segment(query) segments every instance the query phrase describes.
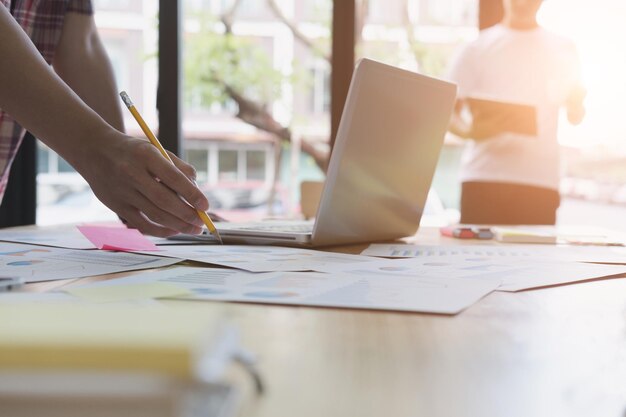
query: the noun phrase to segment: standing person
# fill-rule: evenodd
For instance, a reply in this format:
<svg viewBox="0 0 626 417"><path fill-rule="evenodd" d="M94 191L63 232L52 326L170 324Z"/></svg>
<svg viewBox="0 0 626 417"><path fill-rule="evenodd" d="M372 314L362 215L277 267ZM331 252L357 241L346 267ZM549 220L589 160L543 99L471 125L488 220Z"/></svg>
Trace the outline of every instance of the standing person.
<svg viewBox="0 0 626 417"><path fill-rule="evenodd" d="M91 0L0 0L0 199L4 193L11 164L27 129L66 159L88 182L99 199L128 223L142 232L158 236L168 236L178 233L201 233L202 222L194 209L207 211L209 202L192 181L195 174L194 168L173 156L176 166L166 161L148 141L125 135L120 104L110 64L97 33Z"/></svg>
<svg viewBox="0 0 626 417"><path fill-rule="evenodd" d="M471 224L555 224L557 209L560 203L559 188L560 172L557 136L558 114L561 107L566 109L570 123L579 124L586 113L583 104L585 91L581 84L578 55L573 43L539 26L536 17L543 0L503 0L504 17L500 24L482 31L478 38L461 49L449 70L449 78L458 84L459 97L450 127L451 132L470 140L462 159L461 176L462 185L461 208L461 222ZM532 105L536 112L536 135L525 135L507 132L507 118L492 114L488 123L465 123L461 116L467 97L488 98L499 101Z"/></svg>

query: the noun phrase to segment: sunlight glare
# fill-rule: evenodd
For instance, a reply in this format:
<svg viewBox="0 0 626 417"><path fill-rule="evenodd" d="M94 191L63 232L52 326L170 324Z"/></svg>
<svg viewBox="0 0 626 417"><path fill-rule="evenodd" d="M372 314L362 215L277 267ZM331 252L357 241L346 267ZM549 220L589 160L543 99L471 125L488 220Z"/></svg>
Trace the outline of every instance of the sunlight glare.
<svg viewBox="0 0 626 417"><path fill-rule="evenodd" d="M579 127L571 127L564 118L561 126L559 139L562 144L578 147L585 147L599 145L608 145L614 148L617 144L626 143L626 124L622 122L626 115L626 104L623 99L626 95L626 43L626 3L622 0L546 0L539 14L539 23L546 28L569 38L575 42L581 59L583 81L588 91L586 102L587 116ZM622 152L626 152L626 146L621 146Z"/></svg>

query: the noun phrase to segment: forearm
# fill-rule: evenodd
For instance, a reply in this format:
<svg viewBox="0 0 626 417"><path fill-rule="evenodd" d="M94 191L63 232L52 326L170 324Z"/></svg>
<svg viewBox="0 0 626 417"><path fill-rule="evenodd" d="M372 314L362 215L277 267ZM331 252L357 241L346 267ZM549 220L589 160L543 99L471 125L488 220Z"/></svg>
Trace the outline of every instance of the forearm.
<svg viewBox="0 0 626 417"><path fill-rule="evenodd" d="M90 107L112 126L120 131L124 131L122 109L112 67L98 35L93 16L72 13L68 13L65 19L63 29L55 55L53 65L56 72L72 89Z"/></svg>
<svg viewBox="0 0 626 417"><path fill-rule="evenodd" d="M568 107L567 112L568 121L573 125L581 124L586 114L586 111L584 105L579 105L575 106Z"/></svg>
<svg viewBox="0 0 626 417"><path fill-rule="evenodd" d="M567 112L568 120L571 124L576 125L580 124L583 120L585 116L586 112L584 102L587 93L586 89L582 85L578 84L572 90L566 102L566 108Z"/></svg>
<svg viewBox="0 0 626 417"><path fill-rule="evenodd" d="M461 115L463 108L464 104L462 99L460 99L455 103L455 107L450 119L448 130L452 133L460 138L467 139L470 137L471 126L465 121Z"/></svg>
<svg viewBox="0 0 626 417"><path fill-rule="evenodd" d="M156 148L146 140L129 137L116 130L83 101L51 68L8 12L5 6L0 3L0 107L21 124L59 153L85 178L98 198L132 226L144 232L160 236L168 236L178 233L201 233L201 223L196 210L207 211L208 200L189 178L193 176L193 167L175 158L175 166L161 156ZM98 96L98 91L77 85L78 90L110 119L115 124L116 113L107 113L105 100ZM115 90L110 85L107 91ZM100 80L92 79L96 85Z"/></svg>
<svg viewBox="0 0 626 417"><path fill-rule="evenodd" d="M109 125L80 99L54 72L41 56L30 40L4 7L0 5L0 57L0 107L26 128L60 154L76 167L91 147L95 134L102 134L113 128Z"/></svg>

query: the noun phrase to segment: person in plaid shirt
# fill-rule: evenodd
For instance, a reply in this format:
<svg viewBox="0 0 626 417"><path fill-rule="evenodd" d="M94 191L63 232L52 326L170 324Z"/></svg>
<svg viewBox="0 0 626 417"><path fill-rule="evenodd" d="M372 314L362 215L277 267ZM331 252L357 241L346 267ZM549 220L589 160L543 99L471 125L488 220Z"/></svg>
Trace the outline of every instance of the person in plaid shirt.
<svg viewBox="0 0 626 417"><path fill-rule="evenodd" d="M195 210L208 210L208 200L194 184L195 169L171 154L176 166L166 161L148 141L125 135L120 103L110 63L98 36L93 17L93 8L90 0L0 0L0 197L4 194L12 161L27 129L66 159L87 181L98 198L131 226L154 236L169 236L179 233L201 234L202 224Z"/></svg>

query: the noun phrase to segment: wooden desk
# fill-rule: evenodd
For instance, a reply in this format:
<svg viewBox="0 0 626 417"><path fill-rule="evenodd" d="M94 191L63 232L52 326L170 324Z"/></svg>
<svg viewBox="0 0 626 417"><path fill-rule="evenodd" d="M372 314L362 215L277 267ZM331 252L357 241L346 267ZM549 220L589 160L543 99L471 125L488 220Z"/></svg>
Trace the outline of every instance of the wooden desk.
<svg viewBox="0 0 626 417"><path fill-rule="evenodd" d="M225 312L240 326L247 346L259 355L261 368L269 390L265 396L245 404L242 416L341 417L425 416L432 417L534 417L579 416L624 417L626 407L626 279L613 279L518 293L494 292L458 316L451 317L435 315L241 304L204 303L207 313ZM437 243L440 239L433 231L423 230L416 239L421 243ZM47 290L71 283L67 281L29 285L29 290ZM357 253L362 247L344 248L349 252Z"/></svg>

